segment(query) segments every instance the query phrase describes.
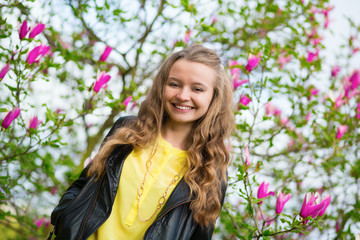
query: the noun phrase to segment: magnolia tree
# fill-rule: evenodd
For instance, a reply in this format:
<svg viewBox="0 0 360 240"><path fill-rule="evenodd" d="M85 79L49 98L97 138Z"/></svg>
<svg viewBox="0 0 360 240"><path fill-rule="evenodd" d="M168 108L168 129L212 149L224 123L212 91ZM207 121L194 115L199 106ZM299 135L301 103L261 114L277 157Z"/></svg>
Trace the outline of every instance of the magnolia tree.
<svg viewBox="0 0 360 240"><path fill-rule="evenodd" d="M254 0L234 1L133 1L70 1L63 3L48 1L9 1L0 5L0 109L1 113L0 160L1 187L0 196L0 228L6 239L43 239L50 231L49 215L66 189L95 154L103 138L118 116L135 114L157 69L167 55L192 43L201 43L217 51L222 57L224 66L233 81L236 124L231 140L233 159L229 168L229 185L226 201L216 227L214 239L299 239L303 238L352 239L360 232L360 203L359 194L360 162L359 158L360 80L360 68L351 64L360 47L358 39L360 27L350 21L352 35L339 44L338 62L330 66L324 59L325 47L322 42L330 24L332 7L327 0L304 1L296 0L258 1Z"/></svg>

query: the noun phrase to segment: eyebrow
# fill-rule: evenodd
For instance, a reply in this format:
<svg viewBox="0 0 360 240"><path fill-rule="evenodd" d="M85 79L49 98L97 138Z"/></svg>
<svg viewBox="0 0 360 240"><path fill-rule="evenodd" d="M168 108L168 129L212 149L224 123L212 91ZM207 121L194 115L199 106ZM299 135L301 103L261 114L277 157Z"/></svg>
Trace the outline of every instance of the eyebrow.
<svg viewBox="0 0 360 240"><path fill-rule="evenodd" d="M207 85L200 82L195 82L191 84L194 85L200 85L208 88L211 87ZM183 81L175 77L170 77L172 76L168 77L168 80L174 80L180 82L181 82Z"/></svg>

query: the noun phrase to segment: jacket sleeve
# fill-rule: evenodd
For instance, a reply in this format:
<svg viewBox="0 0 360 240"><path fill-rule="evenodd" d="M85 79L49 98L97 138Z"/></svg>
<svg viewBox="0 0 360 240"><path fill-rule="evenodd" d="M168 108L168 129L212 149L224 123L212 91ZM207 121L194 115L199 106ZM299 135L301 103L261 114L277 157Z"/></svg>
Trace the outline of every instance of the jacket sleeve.
<svg viewBox="0 0 360 240"><path fill-rule="evenodd" d="M198 225L195 230L191 237L191 240L196 240L200 239L205 240L210 240L212 237L214 229L214 226L212 225L202 227L199 225ZM226 182L222 182L221 190L222 194L221 202L221 206L223 206L224 201L226 193L227 185L227 183Z"/></svg>
<svg viewBox="0 0 360 240"><path fill-rule="evenodd" d="M87 176L87 172L91 164L89 164L81 173L78 179L72 183L70 187L68 188L51 214L51 224L55 226L56 226L58 219L61 215L63 211L80 192L89 180ZM100 145L103 145L105 141L106 143L107 138L115 133L116 129L122 126L132 119L134 119L134 117L120 117L115 123L109 132L106 136L102 144Z"/></svg>

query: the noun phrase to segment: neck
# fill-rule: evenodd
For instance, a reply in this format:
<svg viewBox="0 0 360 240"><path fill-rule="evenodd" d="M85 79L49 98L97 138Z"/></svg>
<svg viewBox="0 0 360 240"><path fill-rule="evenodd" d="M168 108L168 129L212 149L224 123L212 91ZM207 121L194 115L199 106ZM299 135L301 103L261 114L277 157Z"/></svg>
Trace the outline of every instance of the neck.
<svg viewBox="0 0 360 240"><path fill-rule="evenodd" d="M187 150L187 139L192 127L191 125L186 125L172 124L168 121L164 126L162 130L162 137L174 147L183 150Z"/></svg>

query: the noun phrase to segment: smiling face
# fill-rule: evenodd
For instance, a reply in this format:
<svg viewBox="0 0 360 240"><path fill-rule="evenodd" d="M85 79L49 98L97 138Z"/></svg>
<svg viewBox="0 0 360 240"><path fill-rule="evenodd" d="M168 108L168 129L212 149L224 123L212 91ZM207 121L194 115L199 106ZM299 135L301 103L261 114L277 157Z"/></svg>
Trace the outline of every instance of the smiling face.
<svg viewBox="0 0 360 240"><path fill-rule="evenodd" d="M167 124L169 124L175 127L180 125L191 128L192 124L206 113L212 100L214 93L214 87L216 79L216 72L211 68L202 63L192 62L186 60L180 59L173 64L170 70L164 91L164 103L165 109L169 117Z"/></svg>

